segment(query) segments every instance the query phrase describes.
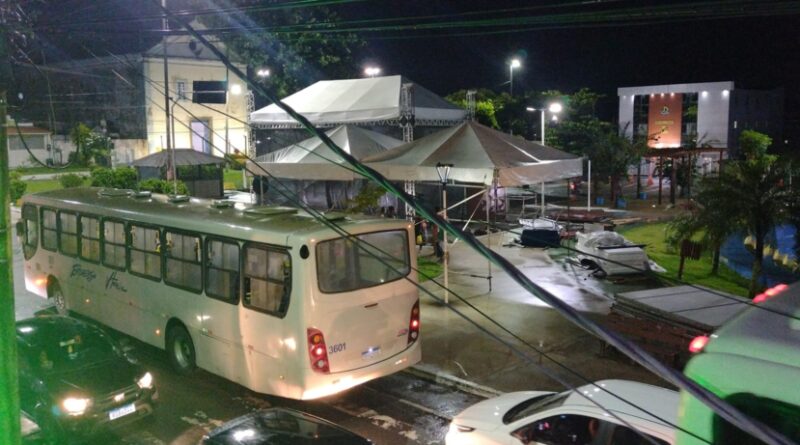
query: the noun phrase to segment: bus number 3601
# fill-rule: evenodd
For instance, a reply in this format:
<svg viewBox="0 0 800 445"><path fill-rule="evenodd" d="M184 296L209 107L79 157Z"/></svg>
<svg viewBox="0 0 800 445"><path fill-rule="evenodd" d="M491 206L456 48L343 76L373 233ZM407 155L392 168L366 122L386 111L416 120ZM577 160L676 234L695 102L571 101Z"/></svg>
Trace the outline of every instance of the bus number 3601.
<svg viewBox="0 0 800 445"><path fill-rule="evenodd" d="M346 343L339 343L332 345L328 346L328 353L331 354L344 351L346 348Z"/></svg>

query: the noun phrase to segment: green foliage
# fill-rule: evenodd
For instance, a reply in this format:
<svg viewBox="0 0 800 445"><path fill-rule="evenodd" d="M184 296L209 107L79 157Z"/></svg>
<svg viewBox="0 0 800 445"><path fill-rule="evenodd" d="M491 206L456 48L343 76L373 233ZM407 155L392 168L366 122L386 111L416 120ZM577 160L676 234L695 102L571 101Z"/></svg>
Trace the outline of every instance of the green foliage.
<svg viewBox="0 0 800 445"><path fill-rule="evenodd" d="M122 167L114 169L101 167L96 167L91 172L91 185L97 187L104 187L126 189L135 189L137 182L137 177L136 170L131 167Z"/></svg>
<svg viewBox="0 0 800 445"><path fill-rule="evenodd" d="M63 188L70 188L81 187L84 183L84 178L78 174L72 173L68 173L58 176L59 182Z"/></svg>
<svg viewBox="0 0 800 445"><path fill-rule="evenodd" d="M348 201L347 205L346 212L351 213L374 213L375 209L377 209L379 200L386 192L385 190L378 186L368 182L365 182L359 192L353 199Z"/></svg>
<svg viewBox="0 0 800 445"><path fill-rule="evenodd" d="M70 162L77 166L99 165L106 166L110 164L110 151L113 147L111 139L104 135L94 132L88 127L81 122L70 131L70 138L76 147L76 151L70 154L69 158Z"/></svg>
<svg viewBox="0 0 800 445"><path fill-rule="evenodd" d="M22 175L18 172L11 171L10 174L10 198L12 203L20 199L25 193L27 187L27 183L22 180Z"/></svg>
<svg viewBox="0 0 800 445"><path fill-rule="evenodd" d="M153 178L138 182L136 187L138 190L145 191L149 191L153 193L172 194L174 189L172 181ZM187 195L189 192L185 184L181 181L177 181L177 194L182 195Z"/></svg>
<svg viewBox="0 0 800 445"><path fill-rule="evenodd" d="M221 35L226 45L250 66L257 67L265 66L270 68L271 74L263 81L277 97L284 97L318 80L357 77L360 70L354 60L354 54L365 46L365 42L354 33L330 33L317 31L334 25L341 17L323 5L305 8L271 8L248 12L248 20L260 29L244 33L226 33ZM238 27L238 19L233 16L209 15L201 18L206 26L213 27ZM253 0L232 0L232 6L248 6L253 4ZM272 29L294 29L299 32L273 33Z"/></svg>
<svg viewBox="0 0 800 445"><path fill-rule="evenodd" d="M745 130L740 133L739 141L740 147L742 152L748 160L753 160L764 159L775 162L776 157L767 155L767 150L772 143L772 139L768 135L751 130Z"/></svg>
<svg viewBox="0 0 800 445"><path fill-rule="evenodd" d="M476 90L476 101L475 120L481 124L491 128L498 129L500 128L497 120L496 111L497 106L495 102L497 98L496 94L490 90L484 89ZM446 96L445 99L457 106L467 109L468 107L466 96L467 90L460 90Z"/></svg>

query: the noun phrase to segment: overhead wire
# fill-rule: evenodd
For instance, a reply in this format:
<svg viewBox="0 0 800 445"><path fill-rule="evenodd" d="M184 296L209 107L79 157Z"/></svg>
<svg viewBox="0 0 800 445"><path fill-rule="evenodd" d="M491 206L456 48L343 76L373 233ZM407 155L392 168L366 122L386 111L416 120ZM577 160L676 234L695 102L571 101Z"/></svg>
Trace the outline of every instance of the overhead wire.
<svg viewBox="0 0 800 445"><path fill-rule="evenodd" d="M760 422L744 415L731 405L698 384L672 369L664 365L640 348L617 334L604 328L581 314L542 287L536 284L523 274L506 259L484 246L471 234L462 232L446 221L417 204L414 198L392 184L377 172L357 160L337 146L324 134L316 130L307 119L252 81L219 50L209 43L184 20L176 18L177 22L212 52L236 75L247 82L251 90L264 95L294 119L300 122L307 131L323 140L326 145L353 167L369 178L377 182L428 218L481 253L504 270L519 284L550 305L570 321L605 340L630 357L674 385L682 389L711 408L721 417L737 426L748 433L770 444L792 444L786 437ZM154 1L168 16L170 11Z"/></svg>

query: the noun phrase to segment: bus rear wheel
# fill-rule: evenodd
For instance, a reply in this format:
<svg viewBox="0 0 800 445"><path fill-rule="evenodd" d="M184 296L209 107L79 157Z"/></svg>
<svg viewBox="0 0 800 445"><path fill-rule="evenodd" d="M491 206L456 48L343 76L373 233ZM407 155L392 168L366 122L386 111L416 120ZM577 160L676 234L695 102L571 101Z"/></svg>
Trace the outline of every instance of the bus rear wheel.
<svg viewBox="0 0 800 445"><path fill-rule="evenodd" d="M64 294L57 280L54 279L50 285L48 291L48 296L50 300L54 303L57 313L61 315L68 315L68 311Z"/></svg>
<svg viewBox="0 0 800 445"><path fill-rule="evenodd" d="M180 326L176 326L169 330L167 338L167 351L169 355L170 361L174 369L181 374L188 374L196 368L196 359L195 350L192 339L186 329Z"/></svg>

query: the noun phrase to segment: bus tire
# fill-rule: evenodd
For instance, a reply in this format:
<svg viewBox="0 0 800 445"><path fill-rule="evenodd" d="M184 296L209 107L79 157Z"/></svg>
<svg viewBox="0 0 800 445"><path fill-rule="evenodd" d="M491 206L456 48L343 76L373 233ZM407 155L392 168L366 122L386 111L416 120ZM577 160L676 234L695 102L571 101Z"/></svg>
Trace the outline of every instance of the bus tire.
<svg viewBox="0 0 800 445"><path fill-rule="evenodd" d="M180 374L186 375L192 372L196 367L196 358L194 345L191 337L184 327L180 326L175 326L169 330L167 338L167 350L172 367Z"/></svg>
<svg viewBox="0 0 800 445"><path fill-rule="evenodd" d="M51 283L48 287L48 297L53 303L56 310L59 315L68 315L68 310L64 293L56 279L51 279Z"/></svg>

